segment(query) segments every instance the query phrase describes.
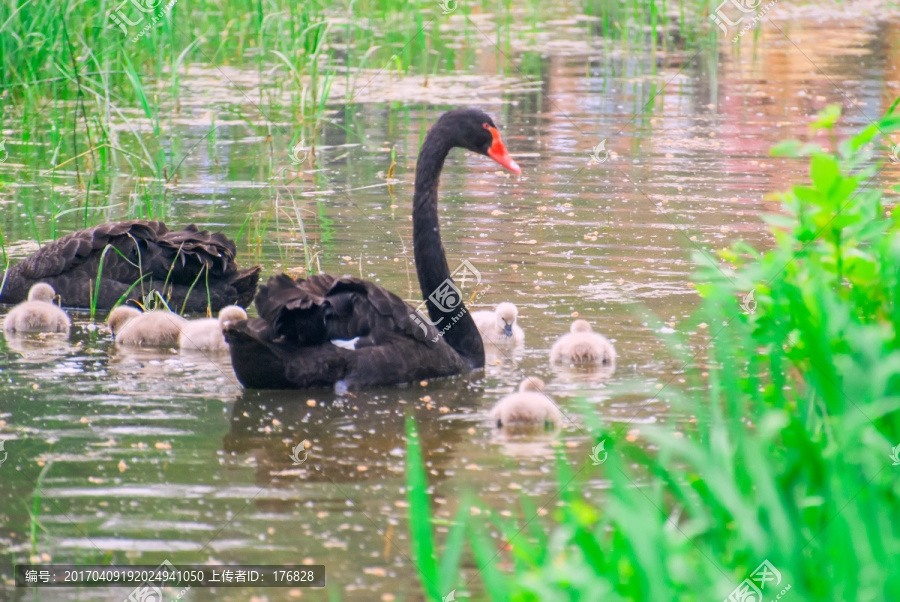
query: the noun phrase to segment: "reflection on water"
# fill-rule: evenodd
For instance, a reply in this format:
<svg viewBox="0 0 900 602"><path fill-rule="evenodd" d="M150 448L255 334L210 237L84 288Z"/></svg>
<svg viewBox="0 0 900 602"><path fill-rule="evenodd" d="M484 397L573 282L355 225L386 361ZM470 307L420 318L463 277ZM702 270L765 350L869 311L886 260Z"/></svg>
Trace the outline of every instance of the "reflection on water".
<svg viewBox="0 0 900 602"><path fill-rule="evenodd" d="M9 350L19 355L15 360L21 363L29 363L42 364L64 357L73 352L73 347L69 342L67 336L55 333L20 334L11 333L4 333Z"/></svg>
<svg viewBox="0 0 900 602"><path fill-rule="evenodd" d="M554 365L554 371L558 379L563 382L569 383L592 384L599 384L609 381L615 371L615 359L612 364L608 365L591 364L561 365Z"/></svg>
<svg viewBox="0 0 900 602"><path fill-rule="evenodd" d="M806 134L805 119L828 103L844 101L830 82L870 82L849 88L853 104L844 127L855 128L890 105L883 87L894 80L898 34L853 22L791 23L805 53L772 29L737 55L725 46L695 55L672 50L655 56L624 47L601 54L581 29L583 39L545 48L545 55L529 63L529 79L513 73L514 87L484 87L481 104L501 122L505 140L525 172L520 179L501 174L480 157L453 152L442 179L442 230L451 265L466 258L479 268L487 289L476 310L510 300L518 306L527 344L523 350L490 355L484 374L336 397L331 391L242 392L225 357L113 348L108 334L78 319L71 341L10 339L0 344L0 437L9 456L0 468L0 563L0 578L11 578L9 563L42 554L56 562L160 563L322 563L342 600L419 599L406 528L404 418L412 413L419 424L436 517L450 521L464 492L473 491L503 515L512 515L525 494L539 506L557 493L552 456L561 445L574 458L587 458L591 445L580 423L521 439L494 430L487 411L527 374L541 377L568 416L579 400L630 435L627 444L640 444L640 424L670 416L656 383L683 384L681 361L661 341L672 332L689 340L704 328L682 326L698 302L690 280L691 252L713 253L739 237L765 245L758 215L771 210L765 197L802 177L805 166L767 156L776 141ZM398 106L380 102L385 81L365 92L371 102L332 110L317 142L314 170L290 165L288 134L267 142L253 105L240 106L247 119L217 119L216 142L209 140L209 112L248 102L214 73L208 99L193 93L210 73L194 68L184 79L183 121L172 121L172 154L185 157L157 215L174 224L196 223L237 237L242 263L262 262L266 273L317 265L329 272L370 278L409 299L419 298L411 252L410 202L416 150L427 127L448 104L480 82L467 77L443 81L448 99L414 82L422 101ZM2 232L14 261L32 252L32 227L46 239L60 190L78 193L74 173L35 174L45 166L29 164L22 183L3 191ZM547 351L577 315L614 342L619 356L615 372L551 369ZM128 177L116 175L88 193L110 219L141 216L141 201ZM297 591L194 590L190 600L291 600ZM36 600L121 599L124 591L53 591ZM590 477L589 495L601 497L605 481L601 466ZM59 232L81 227L78 211L57 218ZM590 152L605 138L610 160L591 163ZM497 73L486 54L475 71ZM257 75L256 68L228 77L233 83ZM306 590L301 599L325 600L326 592ZM387 186L393 148L396 183ZM21 216L26 206L34 208L35 224ZM0 596L25 597L0 586Z"/></svg>
<svg viewBox="0 0 900 602"><path fill-rule="evenodd" d="M435 417L477 406L484 393L482 384L458 378L428 385L428 396L422 394L425 388L412 386L406 396L389 389L361 391L351 396L338 398L331 394L309 397L309 392L245 392L234 404L231 415L231 429L222 442L227 453L252 455L256 464L258 484L276 487L297 482L296 475L303 481L328 481L334 483L363 483L402 476L405 451L405 415L410 414L416 417L423 446L427 445L433 470L441 470L450 458L449 450L463 439L464 423ZM292 446L305 441L309 442L307 459L295 471L291 453Z"/></svg>

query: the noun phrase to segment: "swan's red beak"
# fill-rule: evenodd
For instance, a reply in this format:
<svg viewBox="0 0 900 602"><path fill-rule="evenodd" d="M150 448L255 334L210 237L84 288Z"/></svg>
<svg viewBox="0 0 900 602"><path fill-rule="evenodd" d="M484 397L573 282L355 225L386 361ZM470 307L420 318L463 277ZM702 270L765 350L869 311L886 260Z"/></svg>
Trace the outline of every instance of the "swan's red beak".
<svg viewBox="0 0 900 602"><path fill-rule="evenodd" d="M515 161L511 157L506 147L503 143L499 132L496 128L484 123L485 129L488 129L492 136L492 146L487 150L487 155L502 166L516 174L521 174L521 169Z"/></svg>

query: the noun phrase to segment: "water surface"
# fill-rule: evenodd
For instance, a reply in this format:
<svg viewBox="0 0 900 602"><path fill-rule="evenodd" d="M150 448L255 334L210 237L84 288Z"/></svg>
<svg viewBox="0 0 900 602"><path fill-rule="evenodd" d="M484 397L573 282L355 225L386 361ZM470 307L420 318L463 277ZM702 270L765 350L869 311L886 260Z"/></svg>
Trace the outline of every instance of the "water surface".
<svg viewBox="0 0 900 602"><path fill-rule="evenodd" d="M739 238L758 245L768 244L759 216L775 210L771 195L805 176L803 163L770 158L767 149L782 139L808 135L807 120L830 102L844 104L848 132L881 115L897 90L897 29L785 8L760 35L739 48L713 42L701 50L653 49L600 39L591 20L573 20L512 51L509 69L497 75L503 52L482 39L480 59L455 74L405 79L379 72L352 105L330 104L312 157L298 167L291 163L292 115L265 113L254 103L257 69L193 67L183 75L180 108L165 126L172 133L166 154L183 158L171 183L148 186L154 216L174 225L193 223L238 237L239 261L302 275L309 264L329 273L362 275L417 303L410 216L415 157L424 132L440 113L463 100L489 110L523 171L521 178L502 173L488 159L453 151L441 181L442 232L451 267L468 259L481 272L479 310L507 300L517 303L527 346L523 352L490 364L484 374L338 396L329 391L243 391L225 358L116 350L107 331L79 315L70 343L0 343L0 436L9 455L0 472L0 578L9 581L13 562L154 564L161 563L325 564L331 589L343 600L421 600L406 529L404 416L413 414L419 425L436 516L450 521L466 491L506 517L517 514L522 495L546 513L558 501L553 452L561 446L581 468L592 444L574 410L578 399L628 436L620 445L641 445L640 425L661 420L689 421L691 416L671 412L659 390L682 385L684 358L667 348L666 339L682 335L692 342L684 352L699 353L708 325L686 321L699 302L691 281L694 252L710 256ZM102 175L103 186L85 191L72 170L49 171L39 139L29 148L12 145L10 159L0 166L3 237L13 262L29 254L41 242L83 226L84 211L62 212L90 201L92 220L144 217L148 201L138 173L126 167ZM526 375L540 376L571 421L553 436L511 440L496 434L486 417L491 406ZM593 380L555 373L548 365L548 348L579 316L615 342L619 357L614 376ZM193 590L187 600L326 600L324 590ZM128 589L15 591L7 582L0 590L9 599L112 600L124 598ZM607 481L602 468L587 466L588 495L601 501ZM290 449L306 440L309 459L294 466ZM591 152L603 139L609 153L592 162ZM882 177L895 180L899 169L889 165ZM124 144L137 134L122 126ZM395 150L394 180L387 180Z"/></svg>

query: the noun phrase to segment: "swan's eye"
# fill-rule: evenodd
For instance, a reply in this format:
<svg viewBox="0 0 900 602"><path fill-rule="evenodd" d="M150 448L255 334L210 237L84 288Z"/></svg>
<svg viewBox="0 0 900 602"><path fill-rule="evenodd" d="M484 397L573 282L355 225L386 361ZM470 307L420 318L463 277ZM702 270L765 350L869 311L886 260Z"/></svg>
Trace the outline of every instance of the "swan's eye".
<svg viewBox="0 0 900 602"><path fill-rule="evenodd" d="M483 123L483 128L487 130L490 130L491 128L491 126L487 123Z"/></svg>

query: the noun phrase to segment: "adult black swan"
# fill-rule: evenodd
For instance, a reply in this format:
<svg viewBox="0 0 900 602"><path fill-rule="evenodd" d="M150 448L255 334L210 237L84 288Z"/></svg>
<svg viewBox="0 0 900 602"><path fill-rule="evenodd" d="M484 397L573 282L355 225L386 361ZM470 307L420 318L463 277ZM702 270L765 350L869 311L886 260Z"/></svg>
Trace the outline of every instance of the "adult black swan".
<svg viewBox="0 0 900 602"><path fill-rule="evenodd" d="M223 234L199 230L194 224L171 232L163 222L133 220L103 224L64 236L42 248L7 271L0 295L0 303L17 303L25 299L31 286L38 282L48 282L59 295L63 307L86 308L111 309L116 303L129 299L140 300L154 290L160 292L174 311L205 312L209 304L212 312L231 304L247 306L256 294L260 266L240 270L235 262L236 244Z"/></svg>
<svg viewBox="0 0 900 602"><path fill-rule="evenodd" d="M365 280L321 274L296 280L286 275L275 276L259 289L255 302L260 317L231 324L224 329L236 375L245 388L304 388L336 385L337 389L396 384L461 373L484 366L484 348L477 328L458 295L453 304L443 302L455 290L440 236L438 214L438 183L445 158L453 147L461 147L490 158L516 174L522 171L509 154L491 117L477 109L459 109L444 113L427 134L418 156L413 204L414 253L419 283L431 320L419 320L412 307L388 290ZM353 341L339 346L331 341Z"/></svg>

